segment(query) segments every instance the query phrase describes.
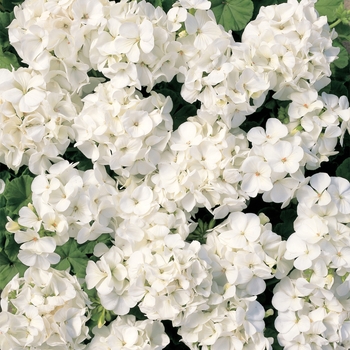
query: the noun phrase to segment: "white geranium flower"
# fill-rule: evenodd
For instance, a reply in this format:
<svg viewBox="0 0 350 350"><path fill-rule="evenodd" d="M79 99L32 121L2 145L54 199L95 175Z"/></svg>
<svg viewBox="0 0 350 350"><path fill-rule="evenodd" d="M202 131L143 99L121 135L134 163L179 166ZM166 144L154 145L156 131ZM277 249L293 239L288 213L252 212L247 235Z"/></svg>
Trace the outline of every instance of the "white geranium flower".
<svg viewBox="0 0 350 350"><path fill-rule="evenodd" d="M323 239L325 235L329 232L329 230L325 222L321 220L318 216L314 216L313 218L296 221L294 226L295 232L294 234L298 235L302 239L306 242L311 244L315 244Z"/></svg>
<svg viewBox="0 0 350 350"><path fill-rule="evenodd" d="M298 236L293 234L288 238L286 247L285 258L289 260L294 259L294 266L298 269L302 271L311 268L313 261L321 254L321 250L319 245L315 244L311 244L306 242Z"/></svg>
<svg viewBox="0 0 350 350"><path fill-rule="evenodd" d="M38 217L32 204L28 204L28 206L24 207L22 207L19 211L19 216L18 222L19 224L28 228L34 228L37 233L40 229L41 224L43 220L39 217Z"/></svg>
<svg viewBox="0 0 350 350"><path fill-rule="evenodd" d="M241 186L242 190L246 192L250 197L256 197L260 191L267 191L272 189L273 185L271 178L271 168L268 163L264 161L262 157L256 156L249 156L242 162L241 170L244 174Z"/></svg>
<svg viewBox="0 0 350 350"><path fill-rule="evenodd" d="M147 319L142 321L136 321L135 315L127 315L125 316L119 316L107 326L93 329L94 336L92 340L87 346L86 350L98 350L117 346L121 350L139 349L160 350L164 348L170 341L165 332L163 324L159 321L155 321Z"/></svg>
<svg viewBox="0 0 350 350"><path fill-rule="evenodd" d="M207 0L179 0L180 6L186 9L192 9L202 10L206 10L210 9L211 5L211 2Z"/></svg>
<svg viewBox="0 0 350 350"><path fill-rule="evenodd" d="M146 111L134 111L130 110L125 113L121 118L124 127L126 132L133 138L142 137L150 133L153 128L153 124L152 120L149 115Z"/></svg>
<svg viewBox="0 0 350 350"><path fill-rule="evenodd" d="M337 207L340 213L345 214L349 214L350 212L350 183L346 179L339 177L333 177L332 176L331 183L328 188L328 191L332 199L332 201Z"/></svg>
<svg viewBox="0 0 350 350"><path fill-rule="evenodd" d="M185 23L186 30L189 35L195 35L194 43L194 47L200 50L204 50L217 38L223 33L220 28L213 19L210 15L210 12L201 10L197 10L194 15L194 16L188 13L186 18Z"/></svg>
<svg viewBox="0 0 350 350"><path fill-rule="evenodd" d="M122 23L119 28L119 36L114 40L116 53L125 54L131 62L135 63L139 61L140 55L140 49L145 53L150 53L154 46L153 25L149 20L145 19L139 24L133 23L132 22Z"/></svg>
<svg viewBox="0 0 350 350"><path fill-rule="evenodd" d="M89 338L88 329L85 323L88 319L87 306L89 302L87 296L82 290L76 278L72 276L66 271L58 271L51 268L45 271L40 268L29 267L21 279L17 274L3 290L1 297L0 328L2 332L0 336L0 345L12 344L10 348L28 347L39 348L68 348L81 349L85 348L84 340ZM7 324L4 329L4 320Z"/></svg>
<svg viewBox="0 0 350 350"><path fill-rule="evenodd" d="M29 69L24 68L13 72L13 82L9 86L7 90L2 93L2 98L8 101L17 106L20 112L28 113L32 112L37 109L40 104L46 96L44 78L40 75L35 74Z"/></svg>
<svg viewBox="0 0 350 350"><path fill-rule="evenodd" d="M271 168L275 172L284 172L292 174L296 172L300 168L300 163L304 156L304 151L300 146L296 146L287 141L279 141L272 145L268 143L263 146L263 152L264 156Z"/></svg>
<svg viewBox="0 0 350 350"><path fill-rule="evenodd" d="M151 188L145 185L137 186L130 194L129 191L125 191L122 196L120 202L120 207L123 212L129 214L142 215L146 215L154 206L153 192L152 192Z"/></svg>
<svg viewBox="0 0 350 350"><path fill-rule="evenodd" d="M296 193L296 197L299 203L303 203L310 207L316 203L321 206L329 204L331 200L331 197L328 191L326 190L331 183L331 179L329 175L325 173L319 173L313 175L310 179L310 186L305 185L298 189Z"/></svg>
<svg viewBox="0 0 350 350"><path fill-rule="evenodd" d="M274 295L272 299L272 305L279 311L283 312L288 310L295 311L302 310L305 302L302 295L296 289L289 277L285 277L277 284L274 290Z"/></svg>
<svg viewBox="0 0 350 350"><path fill-rule="evenodd" d="M33 266L47 270L51 264L55 264L59 262L60 256L54 252L56 248L56 243L53 237L41 237L37 231L30 229L25 230L27 231L17 231L15 234L15 239L18 244L21 244L21 248L19 252L18 257L25 265L29 266Z"/></svg>
<svg viewBox="0 0 350 350"><path fill-rule="evenodd" d="M261 127L255 127L249 130L247 134L247 139L254 144L259 145L263 144L265 142L269 143L274 144L288 134L288 129L286 125L282 124L280 120L276 118L269 118L266 123L266 131Z"/></svg>
<svg viewBox="0 0 350 350"><path fill-rule="evenodd" d="M228 220L231 229L223 232L217 238L225 245L232 248L237 249L241 249L245 247L249 242L253 242L257 240L260 235L261 230L260 227L260 221L258 217L254 214L245 214L241 212L230 213Z"/></svg>
<svg viewBox="0 0 350 350"><path fill-rule="evenodd" d="M169 21L168 22L167 27L170 32L172 32L176 31L181 28L182 23L185 22L188 13L185 8L181 7L173 7L168 11L167 16Z"/></svg>
<svg viewBox="0 0 350 350"><path fill-rule="evenodd" d="M292 101L289 106L288 110L288 114L292 122L293 121L297 120L303 117L309 113L316 111L321 111L323 107L323 102L318 99L318 95L317 91L313 90L309 90L305 92L298 92L292 93L290 97ZM306 130L309 131L311 130Z"/></svg>

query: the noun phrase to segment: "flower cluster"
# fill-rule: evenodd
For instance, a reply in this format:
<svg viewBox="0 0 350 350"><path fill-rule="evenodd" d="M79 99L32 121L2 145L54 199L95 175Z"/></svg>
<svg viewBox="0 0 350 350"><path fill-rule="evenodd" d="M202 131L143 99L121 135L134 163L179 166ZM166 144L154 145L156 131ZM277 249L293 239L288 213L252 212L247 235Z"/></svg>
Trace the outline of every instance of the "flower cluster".
<svg viewBox="0 0 350 350"><path fill-rule="evenodd" d="M2 349L58 349L84 349L82 342L89 337L88 333L89 329L86 325L88 318L88 306L89 302L86 293L82 290L77 278L64 271L58 271L51 268L46 271L32 267L28 269L21 279L17 274L1 293L0 332L0 345Z"/></svg>
<svg viewBox="0 0 350 350"><path fill-rule="evenodd" d="M74 132L71 125L79 110L79 106L72 100L72 96L68 94L55 82L46 82L41 74L30 68L20 68L16 71L0 70L1 79L0 90L0 136L1 140L0 149L0 161L16 171L23 165L28 165L32 173L39 174L49 168L52 162L59 161L69 145L74 139Z"/></svg>
<svg viewBox="0 0 350 350"><path fill-rule="evenodd" d="M51 264L59 263L59 256L54 252L56 247L65 244L71 236L76 239L78 243L83 243L89 240L97 239L101 234L111 232L110 219L115 215L114 200L116 190L115 181L108 176L104 168L96 165L94 169L83 172L76 169L74 165L66 161L61 161L51 166L47 174L37 175L32 184L32 203L20 209L18 223L10 219L5 228L14 234L15 241L20 245L19 258L26 266L34 266L47 270Z"/></svg>
<svg viewBox="0 0 350 350"><path fill-rule="evenodd" d="M310 178L309 184L305 184L297 191L298 207L298 217L294 223L294 232L287 240L284 258L292 262L295 269L288 277L284 277L274 290L273 305L278 311L278 316L276 320L276 328L279 333L279 342L288 349L297 344L302 344L316 347L344 349L349 347L349 326L348 321L350 314L349 302L350 298L349 288L350 278L349 240L350 236L350 183L343 178L331 177L324 173L318 173Z"/></svg>
<svg viewBox="0 0 350 350"><path fill-rule="evenodd" d="M123 89L118 87L119 78L116 77L110 81L99 85L95 90L94 94L90 94L83 99L84 105L82 112L75 119L73 125L75 132L76 147L95 163L109 166L119 176L119 180L124 182L132 175L145 175L153 172L158 164L159 159L170 137L172 129L172 119L170 115L172 104L170 97L166 98L162 95L152 92L148 98L143 98L141 93L133 87Z"/></svg>
<svg viewBox="0 0 350 350"><path fill-rule="evenodd" d="M265 338L263 331L265 326L264 319L265 311L262 305L256 300L258 295L264 292L266 287L265 280L270 279L276 276L280 278L289 272L291 265L283 257L285 250L285 244L278 235L271 231L271 224L266 222L267 218L263 215L260 217L255 214L235 212L208 234L204 247L206 251L206 259L209 263L212 278L210 295L204 303L198 304L197 308L189 308L183 314L180 322L172 322L180 326L179 332L182 336L184 342L192 349L218 349L222 348L229 349L270 349L270 339Z"/></svg>
<svg viewBox="0 0 350 350"><path fill-rule="evenodd" d="M94 334L94 337L90 344L87 346L86 350L100 350L116 348L123 350L162 350L169 342L169 338L165 333L163 324L158 321L153 321L148 319L141 321L136 321L135 317L131 315L126 316L119 316L112 322L108 326L104 326L100 329L96 328L93 330Z"/></svg>
<svg viewBox="0 0 350 350"><path fill-rule="evenodd" d="M251 64L257 66L269 75L270 89L275 90L274 98L282 100L288 100L292 92L305 92L310 89L319 90L330 83L330 63L334 61L340 49L332 46L332 41L337 35L334 30L330 31L325 16L319 16L314 6L316 0L289 0L288 3L261 8L256 19L247 25L242 36L242 42L249 45L251 52Z"/></svg>

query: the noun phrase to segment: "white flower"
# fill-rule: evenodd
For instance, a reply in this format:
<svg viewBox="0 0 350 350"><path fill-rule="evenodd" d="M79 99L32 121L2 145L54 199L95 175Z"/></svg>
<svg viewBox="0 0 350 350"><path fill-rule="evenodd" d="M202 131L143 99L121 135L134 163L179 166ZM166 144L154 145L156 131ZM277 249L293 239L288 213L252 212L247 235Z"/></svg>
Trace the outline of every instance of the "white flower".
<svg viewBox="0 0 350 350"><path fill-rule="evenodd" d="M5 338L10 344L15 343L14 347L52 348L56 347L80 349L84 348L84 340L89 338L88 329L85 323L88 319L87 312L87 306L89 302L87 296L82 290L76 278L65 271L58 271L51 268L45 271L40 268L29 267L21 279L17 274L3 290L1 297L0 329L4 332L0 337L0 343ZM8 324L4 330L3 320Z"/></svg>
<svg viewBox="0 0 350 350"><path fill-rule="evenodd" d="M151 119L146 111L126 111L126 113L121 117L121 121L127 133L133 138L143 137L151 132L153 128L153 123Z"/></svg>
<svg viewBox="0 0 350 350"><path fill-rule="evenodd" d="M120 208L124 213L129 214L134 214L140 216L148 214L155 206L153 194L151 188L145 185L141 185L130 191L124 191L120 201Z"/></svg>
<svg viewBox="0 0 350 350"><path fill-rule="evenodd" d="M273 186L271 179L271 168L268 163L264 161L262 157L254 156L249 156L242 162L241 170L244 174L241 186L242 190L246 192L250 197L256 197L259 192L271 190Z"/></svg>
<svg viewBox="0 0 350 350"><path fill-rule="evenodd" d="M253 143L253 144L260 145L266 142L274 144L288 134L288 129L286 125L282 124L280 120L276 118L269 118L266 123L266 131L261 127L255 127L249 130L247 134L247 139Z"/></svg>
<svg viewBox="0 0 350 350"><path fill-rule="evenodd" d="M147 53L151 52L154 46L153 25L149 20L145 19L139 25L135 23L128 22L126 23L122 23L119 28L119 35L114 42L115 44L115 49L117 53L125 54L131 62L135 63L139 61L140 55L140 48L143 52Z"/></svg>
<svg viewBox="0 0 350 350"><path fill-rule="evenodd" d="M181 23L185 21L187 17L187 12L185 8L181 7L173 7L168 11L167 16L169 21L168 22L167 26L168 30L172 32L177 30L181 28Z"/></svg>
<svg viewBox="0 0 350 350"><path fill-rule="evenodd" d="M17 106L19 113L22 112L28 113L32 112L36 109L46 96L45 87L45 83L43 77L34 73L34 72L29 69L23 68L13 72L13 81L9 85L8 89L2 93L2 98L8 101Z"/></svg>
<svg viewBox="0 0 350 350"><path fill-rule="evenodd" d="M317 204L322 206L327 204L331 201L331 197L329 193L326 189L331 184L331 179L329 175L325 173L319 173L313 175L310 179L310 186L305 185L298 189L296 193L296 197L299 203L304 203L308 206L311 206L317 203Z"/></svg>
<svg viewBox="0 0 350 350"><path fill-rule="evenodd" d="M180 5L184 8L187 9L191 9L204 10L208 10L211 6L211 2L207 0L179 0Z"/></svg>
<svg viewBox="0 0 350 350"><path fill-rule="evenodd" d="M254 214L245 214L241 212L237 212L235 213L231 213L227 220L228 220L231 229L223 232L217 238L225 245L232 248L239 249L244 249L249 242L255 242L260 235L261 230L260 227L260 221L258 217Z"/></svg>
<svg viewBox="0 0 350 350"><path fill-rule="evenodd" d="M284 339L288 340L292 340L300 334L304 332L306 333L310 328L310 320L308 316L304 314L298 312L298 313L291 311L287 311L280 314L277 318L275 324L277 331L283 334Z"/></svg>
<svg viewBox="0 0 350 350"><path fill-rule="evenodd" d="M301 238L297 235L293 234L288 238L286 249L285 258L289 260L294 259L294 266L298 269L303 271L311 267L315 259L321 254L321 250L319 245L307 243Z"/></svg>
<svg viewBox="0 0 350 350"><path fill-rule="evenodd" d="M94 336L92 340L87 346L86 350L97 350L117 347L121 350L139 349L160 350L164 348L170 341L165 332L163 324L159 321L153 321L148 319L141 321L136 321L135 316L131 315L119 316L107 326L93 329Z"/></svg>
<svg viewBox="0 0 350 350"><path fill-rule="evenodd" d="M296 172L299 168L301 160L303 159L304 153L303 149L299 146L293 146L290 142L286 141L279 141L272 145L268 143L263 146L263 153L267 161L271 168L275 172L284 172L292 174Z"/></svg>
<svg viewBox="0 0 350 350"><path fill-rule="evenodd" d="M294 312L303 309L305 301L302 294L297 290L293 284L291 279L289 277L285 277L278 283L274 289L274 294L272 300L272 305L279 311L284 312L289 310Z"/></svg>
<svg viewBox="0 0 350 350"><path fill-rule="evenodd" d="M15 239L18 244L21 244L21 248L18 254L18 258L27 266L32 266L46 270L50 268L50 264L55 264L59 262L60 258L58 254L54 252L56 248L56 243L53 237L40 237L38 232L31 229L29 229L25 231L17 231L15 234Z"/></svg>
<svg viewBox="0 0 350 350"><path fill-rule="evenodd" d="M337 207L340 213L345 214L349 214L350 212L350 183L346 179L339 177L334 177L331 179L331 183L328 188L328 191L332 199L332 201Z"/></svg>

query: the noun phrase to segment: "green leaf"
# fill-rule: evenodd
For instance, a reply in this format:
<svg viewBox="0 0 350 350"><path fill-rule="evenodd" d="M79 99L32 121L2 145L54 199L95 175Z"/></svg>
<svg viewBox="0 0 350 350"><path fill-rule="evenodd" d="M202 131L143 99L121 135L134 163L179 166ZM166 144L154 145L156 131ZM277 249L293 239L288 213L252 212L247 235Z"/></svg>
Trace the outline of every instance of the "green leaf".
<svg viewBox="0 0 350 350"><path fill-rule="evenodd" d="M342 177L350 181L350 157L346 159L342 162L342 163L336 170L336 174L338 177Z"/></svg>
<svg viewBox="0 0 350 350"><path fill-rule="evenodd" d="M168 12L172 7L172 5L177 1L175 0L162 0L162 7L165 12ZM157 1L158 0L155 0L155 4Z"/></svg>
<svg viewBox="0 0 350 350"><path fill-rule="evenodd" d="M20 249L20 245L14 240L14 234L12 233L7 233L6 236L6 241L4 246L4 250L8 257L10 261L14 262L18 260L17 256Z"/></svg>
<svg viewBox="0 0 350 350"><path fill-rule="evenodd" d="M348 91L346 87L344 82L333 80L332 81L330 85L331 87L330 92L338 96L343 96L343 95L347 96L348 95Z"/></svg>
<svg viewBox="0 0 350 350"><path fill-rule="evenodd" d="M7 201L7 207L9 211L13 214L17 215L19 211L22 207L27 205L31 200L31 184L33 180L32 176L27 175L23 175L14 179L6 185L4 195Z"/></svg>
<svg viewBox="0 0 350 350"><path fill-rule="evenodd" d="M4 289L7 284L15 275L19 273L19 275L21 278L28 267L21 263L18 259L14 262L11 262L8 258L4 252L0 252L0 290Z"/></svg>
<svg viewBox="0 0 350 350"><path fill-rule="evenodd" d="M0 45L0 68L5 68L11 70L12 70L12 67L17 68L19 67L19 64L16 55L13 54L13 53L5 51L6 52L3 52L3 48Z"/></svg>
<svg viewBox="0 0 350 350"><path fill-rule="evenodd" d="M13 19L14 18L13 13L5 12L0 12L0 45L7 45L9 44L9 40L7 27L11 22Z"/></svg>
<svg viewBox="0 0 350 350"><path fill-rule="evenodd" d="M103 243L110 247L112 246L112 238L110 234L103 234L100 236L95 240L93 241L87 241L86 243L79 245L78 245L80 252L87 255L89 254L93 254L94 248L95 247L97 243Z"/></svg>
<svg viewBox="0 0 350 350"><path fill-rule="evenodd" d="M227 31L231 30L235 31L239 31L245 28L245 27L252 17L254 8L253 2L250 0L211 0L212 6L211 8L215 16L218 23L222 25L225 29Z"/></svg>
<svg viewBox="0 0 350 350"><path fill-rule="evenodd" d="M0 174L0 179L1 179L6 183L10 180L11 176L10 172L5 170L6 171L1 171Z"/></svg>
<svg viewBox="0 0 350 350"><path fill-rule="evenodd" d="M337 41L333 41L333 46L341 48L340 49L340 53L339 51L338 57L334 62L334 64L336 67L341 69L347 67L349 63L349 56L348 52L345 48L341 43ZM349 29L350 31L350 28Z"/></svg>
<svg viewBox="0 0 350 350"><path fill-rule="evenodd" d="M173 130L176 130L182 123L186 122L188 117L193 116L195 116L197 113L197 109L195 105L187 104L179 109L173 116Z"/></svg>
<svg viewBox="0 0 350 350"><path fill-rule="evenodd" d="M275 232L281 236L282 238L286 240L294 231L294 222L297 216L297 213L295 209L284 209L281 213L280 218L282 222L283 223L279 223L275 226L274 231Z"/></svg>
<svg viewBox="0 0 350 350"><path fill-rule="evenodd" d="M349 25L346 25L341 23L336 26L336 31L340 40L346 41L350 41L350 34Z"/></svg>
<svg viewBox="0 0 350 350"><path fill-rule="evenodd" d="M52 267L62 270L65 270L70 267L73 274L74 274L79 278L84 278L86 274L86 269L88 258L85 254L80 251L77 242L71 237L68 242L61 246L57 247L55 252L60 255L61 261L57 264Z"/></svg>
<svg viewBox="0 0 350 350"><path fill-rule="evenodd" d="M23 0L3 0L1 1L0 2L1 4L4 9L5 10L11 12L15 6L23 2Z"/></svg>
<svg viewBox="0 0 350 350"><path fill-rule="evenodd" d="M318 0L315 5L316 10L318 11L321 16L327 16L328 20L328 22L332 22L336 20L336 11L338 7L342 4L343 0Z"/></svg>

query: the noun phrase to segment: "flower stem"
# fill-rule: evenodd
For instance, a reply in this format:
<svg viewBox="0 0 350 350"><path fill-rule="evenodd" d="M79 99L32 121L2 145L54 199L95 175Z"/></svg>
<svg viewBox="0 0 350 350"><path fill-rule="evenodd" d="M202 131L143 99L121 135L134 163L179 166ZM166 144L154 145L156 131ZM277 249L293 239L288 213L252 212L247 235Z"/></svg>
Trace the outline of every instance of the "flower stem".
<svg viewBox="0 0 350 350"><path fill-rule="evenodd" d="M342 19L339 19L337 20L331 24L330 24L329 28L330 27L331 30L333 28L342 22Z"/></svg>

